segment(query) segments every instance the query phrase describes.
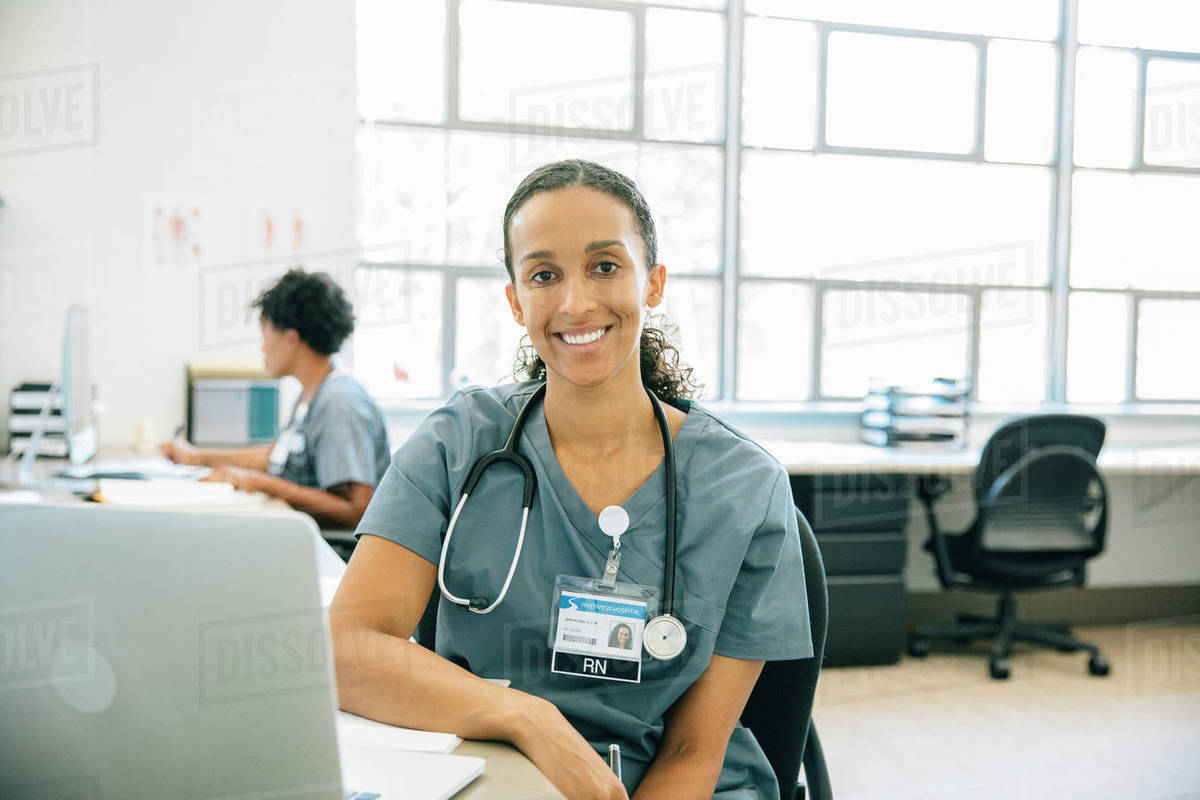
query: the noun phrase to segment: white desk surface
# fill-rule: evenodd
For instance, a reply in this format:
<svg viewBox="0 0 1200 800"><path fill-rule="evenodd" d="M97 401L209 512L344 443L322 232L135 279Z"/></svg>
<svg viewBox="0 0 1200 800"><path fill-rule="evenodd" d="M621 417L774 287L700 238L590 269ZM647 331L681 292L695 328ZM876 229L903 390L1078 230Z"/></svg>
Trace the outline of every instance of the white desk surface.
<svg viewBox="0 0 1200 800"><path fill-rule="evenodd" d="M978 464L981 450L977 448L948 448L944 450L875 447L864 443L840 442L760 440L760 444L785 466L790 474L874 473L904 473L971 474ZM1107 475L1156 474L1183 474L1200 473L1200 447L1193 445L1167 446L1156 444L1144 447L1122 446L1107 446L1102 449L1098 461L1101 471Z"/></svg>

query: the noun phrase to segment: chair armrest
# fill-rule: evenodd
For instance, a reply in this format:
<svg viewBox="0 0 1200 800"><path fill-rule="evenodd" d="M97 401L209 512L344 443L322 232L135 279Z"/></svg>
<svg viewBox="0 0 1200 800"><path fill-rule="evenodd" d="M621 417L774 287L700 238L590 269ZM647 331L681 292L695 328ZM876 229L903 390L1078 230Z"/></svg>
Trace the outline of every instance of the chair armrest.
<svg viewBox="0 0 1200 800"><path fill-rule="evenodd" d="M805 800L832 800L833 795L825 758L814 721L810 725L807 735L803 761L805 780ZM796 796L800 796L798 790Z"/></svg>
<svg viewBox="0 0 1200 800"><path fill-rule="evenodd" d="M919 477L916 482L918 495L924 500L934 500L938 499L950 491L951 485L950 479L942 475L932 474L927 474Z"/></svg>
<svg viewBox="0 0 1200 800"><path fill-rule="evenodd" d="M924 504L930 535L930 539L933 543L934 554L938 577L943 587L947 588L966 585L966 583L956 577L952 567L945 535L939 526L933 504L951 489L950 481L942 475L926 475L917 480L917 494Z"/></svg>

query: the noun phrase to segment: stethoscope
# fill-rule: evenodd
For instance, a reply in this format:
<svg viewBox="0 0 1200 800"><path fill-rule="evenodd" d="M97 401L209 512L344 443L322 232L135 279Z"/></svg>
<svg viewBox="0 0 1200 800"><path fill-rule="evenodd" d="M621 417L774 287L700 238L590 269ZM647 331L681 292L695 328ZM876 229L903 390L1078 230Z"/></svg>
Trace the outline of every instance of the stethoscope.
<svg viewBox="0 0 1200 800"><path fill-rule="evenodd" d="M546 386L543 382L524 403L502 448L484 455L473 466L461 491L461 496L450 521L443 543L438 565L438 582L442 595L452 603L478 614L490 613L501 604L508 591L522 551L528 517L532 504L537 482L532 463L518 451L519 439L527 418L538 401L545 395ZM513 558L500 593L494 602L489 603L486 597L463 598L455 595L446 587L444 575L450 543L458 518L486 468L498 462L507 462L518 468L523 474L523 510L520 530ZM643 646L651 656L659 660L670 660L679 655L686 644L686 628L673 614L676 549L676 474L673 442L666 414L658 398L647 389L663 441L666 466L666 525L665 568L662 613L647 622L643 632Z"/></svg>

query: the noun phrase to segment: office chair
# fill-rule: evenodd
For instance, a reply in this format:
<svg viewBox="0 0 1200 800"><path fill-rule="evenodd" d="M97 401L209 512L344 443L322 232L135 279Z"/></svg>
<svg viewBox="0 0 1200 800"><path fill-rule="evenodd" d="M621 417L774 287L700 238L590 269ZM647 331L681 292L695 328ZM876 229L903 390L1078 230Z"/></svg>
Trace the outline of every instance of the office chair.
<svg viewBox="0 0 1200 800"><path fill-rule="evenodd" d="M1011 671L1010 657L1013 641L1052 647L1063 652L1088 651L1088 672L1098 676L1107 675L1110 667L1095 645L1073 638L1066 623L1026 623L1017 620L1013 593L1084 583L1086 560L1103 551L1108 517L1107 487L1095 464L1106 433L1102 420L1080 415L1050 414L1015 418L997 429L985 446L975 473L976 517L968 529L949 536L938 526L933 503L950 488L944 478L928 477L918 483L918 494L924 504L931 534L924 547L934 554L940 586L999 593L996 616L960 615L956 623L937 623L918 626L909 637L908 653L919 657L928 654L930 639L951 639L963 644L978 639L992 639L988 673L995 679L1006 679Z"/></svg>
<svg viewBox="0 0 1200 800"><path fill-rule="evenodd" d="M824 566L814 533L803 515L797 510L814 653L812 658L795 660L767 661L741 715L741 723L752 732L764 751L779 781L782 800L830 800L832 793L827 768L815 725L811 720L816 685L823 657L828 618L828 597ZM801 763L805 770L805 784L797 783Z"/></svg>

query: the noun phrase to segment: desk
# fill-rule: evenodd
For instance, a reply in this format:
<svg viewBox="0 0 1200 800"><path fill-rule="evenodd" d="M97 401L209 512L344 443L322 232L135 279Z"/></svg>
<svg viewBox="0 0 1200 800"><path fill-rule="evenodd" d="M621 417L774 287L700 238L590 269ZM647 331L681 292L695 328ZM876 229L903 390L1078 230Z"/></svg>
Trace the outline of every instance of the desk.
<svg viewBox="0 0 1200 800"><path fill-rule="evenodd" d="M564 797L522 753L513 746L500 742L476 741L465 741L454 751L454 755L481 757L486 760L486 771L454 797L458 800L540 800L552 798L556 799Z"/></svg>
<svg viewBox="0 0 1200 800"><path fill-rule="evenodd" d="M884 448L862 443L763 440L759 443L785 466L790 474L882 473L899 474L934 474L951 475L972 473L979 462L981 448L947 448L943 450L906 448ZM1193 445L1172 446L1156 443L1144 446L1104 446L1096 463L1105 475L1169 474L1200 474L1200 447Z"/></svg>
<svg viewBox="0 0 1200 800"><path fill-rule="evenodd" d="M937 505L937 515L949 532L965 529L975 514L974 475L981 453L980 448L882 448L854 442L778 441L764 439L761 444L785 466L791 476L794 499L816 532L829 577L830 621L825 661L831 665L894 663L903 645L908 593L916 590L940 593L931 557L921 549L928 531L923 511L914 500L914 479L926 475L948 476L957 485ZM1176 445L1159 441L1141 446L1104 446L1097 463L1108 485L1110 509L1106 551L1088 565L1088 585L1097 588L1163 587L1200 584L1200 536L1195 535L1195 521L1200 515L1200 448L1193 443Z"/></svg>

